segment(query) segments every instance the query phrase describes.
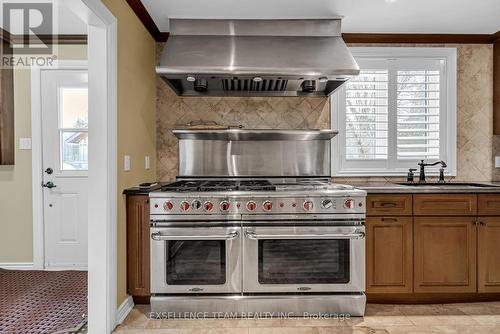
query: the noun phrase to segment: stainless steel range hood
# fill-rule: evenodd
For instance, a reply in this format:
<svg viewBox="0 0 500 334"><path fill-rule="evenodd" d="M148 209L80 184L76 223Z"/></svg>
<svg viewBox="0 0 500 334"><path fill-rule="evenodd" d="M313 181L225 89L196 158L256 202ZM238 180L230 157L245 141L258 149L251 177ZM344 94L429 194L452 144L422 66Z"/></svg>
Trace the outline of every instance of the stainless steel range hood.
<svg viewBox="0 0 500 334"><path fill-rule="evenodd" d="M350 78L359 74L359 68L341 36L341 19L265 20L218 20L170 19L170 36L166 44L156 71L178 95L187 96L328 96Z"/></svg>

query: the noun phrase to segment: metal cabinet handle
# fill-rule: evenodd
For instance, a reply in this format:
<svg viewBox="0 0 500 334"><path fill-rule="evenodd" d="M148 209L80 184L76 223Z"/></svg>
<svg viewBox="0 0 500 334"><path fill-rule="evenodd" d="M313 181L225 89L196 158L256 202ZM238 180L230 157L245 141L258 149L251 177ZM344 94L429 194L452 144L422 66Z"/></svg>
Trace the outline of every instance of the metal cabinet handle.
<svg viewBox="0 0 500 334"><path fill-rule="evenodd" d="M236 238L239 236L239 232L235 231L225 235L168 235L163 235L159 232L152 233L151 238L156 241L177 240L231 240Z"/></svg>
<svg viewBox="0 0 500 334"><path fill-rule="evenodd" d="M255 232L247 231L245 233L246 237L253 240L266 239L362 239L365 237L365 233L361 232L345 234L338 233L330 234L301 234L297 235L293 234L282 234L278 235L270 234L256 234Z"/></svg>
<svg viewBox="0 0 500 334"><path fill-rule="evenodd" d="M389 218L382 218L381 220L384 222L398 222L398 219L396 218L392 218L393 217Z"/></svg>
<svg viewBox="0 0 500 334"><path fill-rule="evenodd" d="M380 203L380 206L383 207L396 207L397 205L397 203L393 202L384 202Z"/></svg>

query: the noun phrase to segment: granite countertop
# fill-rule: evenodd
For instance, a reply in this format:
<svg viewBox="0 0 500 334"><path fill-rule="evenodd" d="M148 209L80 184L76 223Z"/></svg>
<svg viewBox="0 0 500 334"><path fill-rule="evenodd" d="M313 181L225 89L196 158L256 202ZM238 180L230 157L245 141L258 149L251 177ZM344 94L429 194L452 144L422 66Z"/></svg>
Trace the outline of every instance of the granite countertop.
<svg viewBox="0 0 500 334"><path fill-rule="evenodd" d="M433 185L415 186L402 185L394 183L374 182L366 182L364 183L350 183L348 184L373 194L394 193L500 193L500 182L469 182L487 186L478 186L456 185L451 186L446 184L438 186ZM124 189L123 194L128 195L148 195L149 192L157 190L167 183L163 182L159 182L153 186L148 188L136 186ZM451 182L447 184L455 184Z"/></svg>
<svg viewBox="0 0 500 334"><path fill-rule="evenodd" d="M152 191L154 191L159 189L164 185L168 183L163 182L159 182L154 185L150 187L144 187L134 186L123 190L123 194L128 195L147 195Z"/></svg>
<svg viewBox="0 0 500 334"><path fill-rule="evenodd" d="M394 183L372 182L374 183L367 182L365 183L351 183L349 184L366 191L370 194L382 193L500 193L500 182L470 182L471 183L479 184L484 186L452 185L457 182L449 182L451 183L440 185L418 185L414 186L402 185ZM462 182L465 183L470 183L468 182Z"/></svg>

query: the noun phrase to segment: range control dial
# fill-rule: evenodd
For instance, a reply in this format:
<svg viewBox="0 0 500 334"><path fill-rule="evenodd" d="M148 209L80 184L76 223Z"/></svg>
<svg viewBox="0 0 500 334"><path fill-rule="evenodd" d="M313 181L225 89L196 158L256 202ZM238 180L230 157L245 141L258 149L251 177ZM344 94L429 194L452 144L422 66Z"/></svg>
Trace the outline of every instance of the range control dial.
<svg viewBox="0 0 500 334"><path fill-rule="evenodd" d="M168 201L164 203L163 207L165 211L171 211L173 209L173 205L172 202Z"/></svg>
<svg viewBox="0 0 500 334"><path fill-rule="evenodd" d="M254 211L257 207L257 206L256 202L252 201L250 201L246 203L246 209L249 211Z"/></svg>
<svg viewBox="0 0 500 334"><path fill-rule="evenodd" d="M227 201L221 201L219 206L220 210L221 211L226 212L228 211L230 207L230 203Z"/></svg>
<svg viewBox="0 0 500 334"><path fill-rule="evenodd" d="M303 209L306 211L311 211L313 209L314 205L312 201L308 200L303 203Z"/></svg>
<svg viewBox="0 0 500 334"><path fill-rule="evenodd" d="M349 209L353 209L354 207L354 200L352 199L346 199L344 202L344 208Z"/></svg>
<svg viewBox="0 0 500 334"><path fill-rule="evenodd" d="M182 201L180 205L180 207L182 211L185 211L189 210L190 206L190 204L186 201Z"/></svg>
<svg viewBox="0 0 500 334"><path fill-rule="evenodd" d="M202 204L200 200L194 200L191 204L192 208L198 210L202 207Z"/></svg>
<svg viewBox="0 0 500 334"><path fill-rule="evenodd" d="M273 207L273 203L270 201L264 201L262 205L264 211L271 211Z"/></svg>
<svg viewBox="0 0 500 334"><path fill-rule="evenodd" d="M208 201L207 201L203 204L204 210L208 212L213 210L213 206L214 207L212 202Z"/></svg>
<svg viewBox="0 0 500 334"><path fill-rule="evenodd" d="M332 200L328 199L324 199L326 200L323 200L321 204L324 209L328 209L332 207L333 205L333 204Z"/></svg>

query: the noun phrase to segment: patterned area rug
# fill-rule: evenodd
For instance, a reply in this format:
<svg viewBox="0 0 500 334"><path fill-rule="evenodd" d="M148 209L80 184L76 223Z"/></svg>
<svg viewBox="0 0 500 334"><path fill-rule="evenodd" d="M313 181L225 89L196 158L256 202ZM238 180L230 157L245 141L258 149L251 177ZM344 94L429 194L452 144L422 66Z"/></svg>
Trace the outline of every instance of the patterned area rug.
<svg viewBox="0 0 500 334"><path fill-rule="evenodd" d="M86 324L87 302L87 272L83 271L32 271L8 270L0 269L0 333L5 334L70 333L79 331Z"/></svg>

